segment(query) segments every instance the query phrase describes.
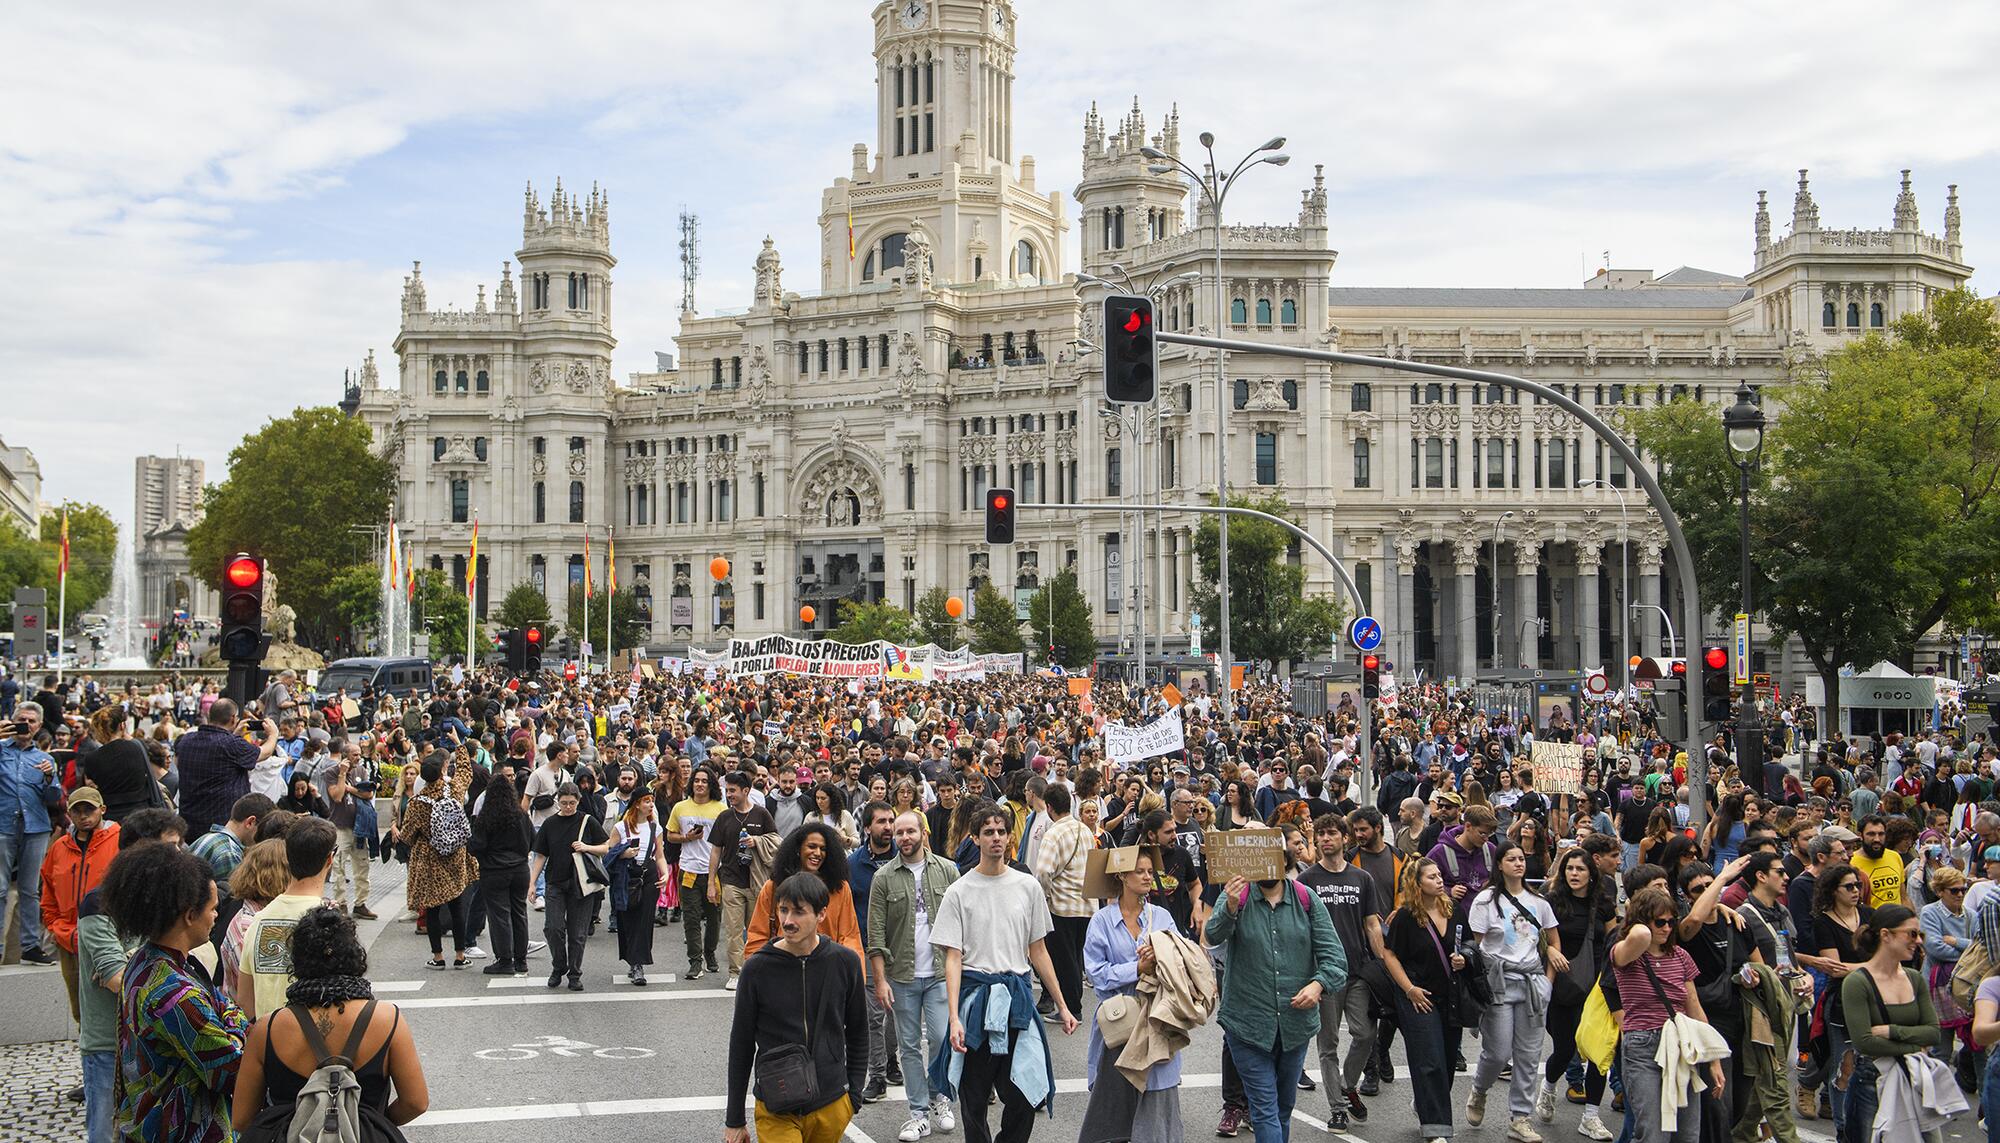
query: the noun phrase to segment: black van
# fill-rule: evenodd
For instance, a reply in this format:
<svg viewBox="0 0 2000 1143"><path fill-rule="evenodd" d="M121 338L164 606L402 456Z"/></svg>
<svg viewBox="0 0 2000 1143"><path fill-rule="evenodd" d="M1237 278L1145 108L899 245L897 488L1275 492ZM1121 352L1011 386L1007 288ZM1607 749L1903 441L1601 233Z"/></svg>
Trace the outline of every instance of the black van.
<svg viewBox="0 0 2000 1143"><path fill-rule="evenodd" d="M359 698L365 687L372 686L376 695L391 694L404 697L433 690L432 663L425 658L409 657L386 658L376 657L358 657L335 661L321 671L315 689L320 696L330 696L344 688L349 696Z"/></svg>

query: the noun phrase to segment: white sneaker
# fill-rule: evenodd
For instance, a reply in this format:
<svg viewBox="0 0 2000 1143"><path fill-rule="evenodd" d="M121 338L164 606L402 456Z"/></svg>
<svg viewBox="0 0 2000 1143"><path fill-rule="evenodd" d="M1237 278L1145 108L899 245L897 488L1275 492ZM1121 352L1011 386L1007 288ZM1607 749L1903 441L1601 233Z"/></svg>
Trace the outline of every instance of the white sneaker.
<svg viewBox="0 0 2000 1143"><path fill-rule="evenodd" d="M913 1143L932 1134L932 1127L926 1115L921 1112L910 1116L900 1131L897 1138L902 1143Z"/></svg>
<svg viewBox="0 0 2000 1143"><path fill-rule="evenodd" d="M533 901L532 906L533 910L539 912L545 910L545 906L544 899L540 897L536 897Z"/></svg>
<svg viewBox="0 0 2000 1143"><path fill-rule="evenodd" d="M929 1116L933 1126L938 1132L952 1132L957 1125L949 1101L941 1096L933 1098L929 1108Z"/></svg>
<svg viewBox="0 0 2000 1143"><path fill-rule="evenodd" d="M736 976L732 975L726 981L724 987L726 991L736 991L738 986L738 980Z"/></svg>
<svg viewBox="0 0 2000 1143"><path fill-rule="evenodd" d="M538 940L530 940L527 946L525 955L532 955L541 952L547 948L547 942Z"/></svg>
<svg viewBox="0 0 2000 1143"><path fill-rule="evenodd" d="M485 950L475 945L467 947L464 951L464 955L471 959L486 959L489 955Z"/></svg>
<svg viewBox="0 0 2000 1143"><path fill-rule="evenodd" d="M1487 1095L1484 1091L1473 1090L1469 1095L1465 1111L1467 1125L1474 1127L1480 1126L1484 1119Z"/></svg>
<svg viewBox="0 0 2000 1143"><path fill-rule="evenodd" d="M1524 1116L1514 1116L1511 1121L1507 1134L1508 1138L1515 1140L1519 1143L1543 1143L1543 1138L1534 1128L1529 1118Z"/></svg>
<svg viewBox="0 0 2000 1143"><path fill-rule="evenodd" d="M1544 1124L1552 1122L1555 1108L1556 1086L1552 1083L1545 1081L1541 1086L1537 1099L1535 1109L1535 1115Z"/></svg>
<svg viewBox="0 0 2000 1143"><path fill-rule="evenodd" d="M1615 1137L1614 1133L1602 1122L1598 1110L1594 1107L1586 1109L1577 1127L1578 1134L1601 1143L1610 1143Z"/></svg>

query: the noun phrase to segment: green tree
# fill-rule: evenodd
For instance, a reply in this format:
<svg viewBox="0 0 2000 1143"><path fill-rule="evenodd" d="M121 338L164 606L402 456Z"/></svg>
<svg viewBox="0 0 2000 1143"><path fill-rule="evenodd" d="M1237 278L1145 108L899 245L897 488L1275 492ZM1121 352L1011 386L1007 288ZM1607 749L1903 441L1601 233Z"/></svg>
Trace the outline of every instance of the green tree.
<svg viewBox="0 0 2000 1143"><path fill-rule="evenodd" d="M1086 666L1095 660L1097 645L1091 607L1079 587L1074 568L1065 568L1038 590L1029 601L1029 626L1037 642L1033 650L1037 660L1070 668ZM1007 613L1011 620L1013 612L1010 606Z"/></svg>
<svg viewBox="0 0 2000 1143"><path fill-rule="evenodd" d="M11 601L15 588L44 586L44 567L49 555L45 547L10 517L0 518L0 602Z"/></svg>
<svg viewBox="0 0 2000 1143"><path fill-rule="evenodd" d="M388 516L394 475L389 463L375 453L367 426L331 407L300 408L249 435L230 453L228 478L206 492L203 519L190 530L186 548L195 572L218 590L226 560L238 550L263 556L275 574L278 599L295 609L301 643L322 643L341 622L333 582L347 568L366 559L368 538L352 529L377 524Z"/></svg>
<svg viewBox="0 0 2000 1143"><path fill-rule="evenodd" d="M1326 645L1340 626L1345 613L1342 602L1330 597L1305 597L1306 568L1288 561L1293 535L1273 522L1236 516L1230 522L1231 654L1241 661L1272 664L1300 658ZM1194 538L1199 576L1190 593L1206 633L1219 633L1219 531L1215 517L1205 517ZM1230 499L1232 505L1295 520L1283 497L1273 494L1261 499L1237 496Z"/></svg>
<svg viewBox="0 0 2000 1143"><path fill-rule="evenodd" d="M955 648L960 644L959 621L951 617L946 608L950 594L943 586L934 586L918 598L915 616L918 641L947 649Z"/></svg>
<svg viewBox="0 0 2000 1143"><path fill-rule="evenodd" d="M838 603L839 624L828 633L828 638L842 643L857 644L880 640L902 645L909 645L917 641L918 631L917 621L906 611L889 602L870 603L844 599Z"/></svg>
<svg viewBox="0 0 2000 1143"><path fill-rule="evenodd" d="M551 615L551 608L545 596L532 582L522 581L510 589L492 616L491 622L500 629L514 629L540 623L547 629Z"/></svg>
<svg viewBox="0 0 2000 1143"><path fill-rule="evenodd" d="M565 629L569 634L592 644L593 658L606 654L604 645L606 593L600 588L589 595L589 627L584 624L584 596L582 592L572 592L569 596ZM630 589L620 589L613 598L614 613L612 653L638 646L647 632L648 624L641 614L636 597Z"/></svg>
<svg viewBox="0 0 2000 1143"><path fill-rule="evenodd" d="M981 582L973 594L971 618L966 622L971 650L981 654L1009 654L1022 652L1025 648L1015 605L1012 600L989 582Z"/></svg>
<svg viewBox="0 0 2000 1143"><path fill-rule="evenodd" d="M348 566L337 573L328 590L333 608L341 623L356 634L364 630L379 631L381 620L383 584L383 568L371 563L356 563Z"/></svg>
<svg viewBox="0 0 2000 1143"><path fill-rule="evenodd" d="M67 507L69 517L71 558L68 577L67 612L71 622L107 598L111 588L116 558L118 526L106 510L96 504L72 502L45 510L41 522L41 546L45 553L46 581L32 586L46 586L52 617L58 600L58 574L63 511Z"/></svg>
<svg viewBox="0 0 2000 1143"><path fill-rule="evenodd" d="M1798 636L1826 689L1830 725L1838 726L1838 673L1843 665L1867 666L1886 657L1909 667L1918 639L1940 623L1960 628L1994 621L2000 589L2000 375L1991 305L1962 291L1939 299L1930 313L1899 320L1892 339L1874 335L1844 347L1786 389L1751 484L1751 541L1754 603L1777 637ZM1634 423L1639 442L1658 460L1661 483L1688 536L1704 605L1727 611L1741 598L1737 468L1725 449L1718 407L1685 400L1640 413Z"/></svg>

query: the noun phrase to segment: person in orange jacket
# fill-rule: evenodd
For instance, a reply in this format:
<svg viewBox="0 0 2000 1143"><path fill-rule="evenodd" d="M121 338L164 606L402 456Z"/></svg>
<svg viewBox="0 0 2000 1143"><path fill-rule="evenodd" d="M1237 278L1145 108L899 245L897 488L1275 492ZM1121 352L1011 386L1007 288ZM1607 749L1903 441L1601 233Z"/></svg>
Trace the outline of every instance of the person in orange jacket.
<svg viewBox="0 0 2000 1143"><path fill-rule="evenodd" d="M862 938L849 877L849 862L838 832L825 822L806 822L794 830L780 845L774 857L769 876L761 888L753 909L746 939L745 956L753 954L765 944L785 935L776 923L776 887L793 874L803 871L818 876L829 888L829 902L819 932L861 957ZM724 987L734 987L733 978Z"/></svg>
<svg viewBox="0 0 2000 1143"><path fill-rule="evenodd" d="M73 1018L80 1019L78 996L78 948L77 931L79 912L84 896L100 884L118 849L119 825L103 821L104 803L97 789L86 786L73 790L68 799L69 830L51 843L40 874L40 907L42 926L54 944Z"/></svg>

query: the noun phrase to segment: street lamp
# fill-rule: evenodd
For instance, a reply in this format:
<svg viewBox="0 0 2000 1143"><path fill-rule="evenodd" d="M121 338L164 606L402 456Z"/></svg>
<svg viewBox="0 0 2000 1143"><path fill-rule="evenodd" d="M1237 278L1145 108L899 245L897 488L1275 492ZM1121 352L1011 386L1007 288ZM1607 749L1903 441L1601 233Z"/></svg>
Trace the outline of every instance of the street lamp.
<svg viewBox="0 0 2000 1143"><path fill-rule="evenodd" d="M1629 518L1627 512L1627 502L1622 489L1600 478L1578 483L1577 487L1599 487L1610 490L1617 496L1621 512L1621 560L1620 613L1621 625L1619 637L1621 656L1626 662L1623 694L1630 694L1632 685L1631 675L1630 614L1634 605L1631 598L1629 580Z"/></svg>
<svg viewBox="0 0 2000 1143"><path fill-rule="evenodd" d="M1501 513L1495 523L1492 551L1492 571L1490 588L1491 592L1492 618L1493 666L1497 672L1502 665L1500 638L1502 611L1500 601L1499 545L1502 541L1502 529L1505 522L1516 515L1510 510Z"/></svg>
<svg viewBox="0 0 2000 1143"><path fill-rule="evenodd" d="M1208 156L1207 177L1178 158L1152 146L1141 147L1141 155L1151 161L1150 173L1162 175L1178 171L1189 177L1209 204L1214 238L1215 279L1214 306L1216 336L1222 335L1227 303L1225 295L1222 208L1229 190L1248 168L1266 164L1283 167L1290 157L1280 152L1286 138L1275 136L1240 160L1227 176L1222 176L1213 152L1214 134L1203 131L1197 139ZM1218 515L1218 557L1219 577L1218 620L1219 652L1221 660L1221 688L1226 701L1230 697L1232 666L1228 547L1229 515ZM1228 507L1227 454L1229 393L1224 351L1216 350L1216 442L1218 506ZM1232 702L1224 701L1225 712L1234 707Z"/></svg>
<svg viewBox="0 0 2000 1143"><path fill-rule="evenodd" d="M1741 589L1741 613L1747 617L1752 614L1753 598L1750 523L1750 475L1759 463L1767 421L1748 383L1739 383L1735 404L1723 413L1722 422L1726 443L1739 472L1739 529ZM1740 700L1736 730L1739 765L1750 789L1760 794L1766 793L1763 780L1764 746L1749 663L1739 664L1739 670L1745 680ZM1747 658L1750 644L1746 637L1742 651Z"/></svg>

